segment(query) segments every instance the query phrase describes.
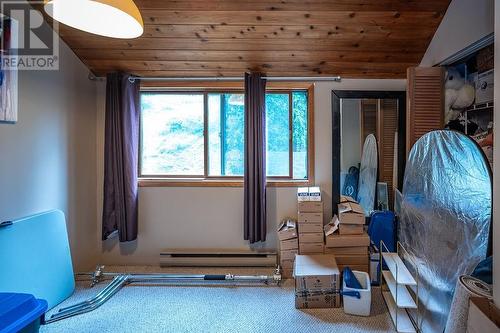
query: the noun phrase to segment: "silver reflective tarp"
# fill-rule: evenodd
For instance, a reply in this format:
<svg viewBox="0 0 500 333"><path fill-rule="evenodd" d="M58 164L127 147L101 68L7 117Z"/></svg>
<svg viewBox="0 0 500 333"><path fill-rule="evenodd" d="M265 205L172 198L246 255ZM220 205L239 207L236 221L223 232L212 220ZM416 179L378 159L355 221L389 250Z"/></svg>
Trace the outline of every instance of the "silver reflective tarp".
<svg viewBox="0 0 500 333"><path fill-rule="evenodd" d="M492 191L489 167L479 147L468 137L458 132L441 130L430 132L419 139L412 148L406 165L401 206L400 223L400 241L410 253L410 258L416 263L416 267L412 267L411 260L407 262L414 274L418 268L419 286L419 325L423 332L442 332L445 326L457 280L461 274L470 274L478 263L486 256L491 218L492 200ZM413 311L412 316L417 319L416 315Z"/></svg>
<svg viewBox="0 0 500 333"><path fill-rule="evenodd" d="M366 138L364 143L361 160L357 200L364 210L366 216L369 216L374 209L378 167L378 157L377 142L375 137L373 134L369 134Z"/></svg>

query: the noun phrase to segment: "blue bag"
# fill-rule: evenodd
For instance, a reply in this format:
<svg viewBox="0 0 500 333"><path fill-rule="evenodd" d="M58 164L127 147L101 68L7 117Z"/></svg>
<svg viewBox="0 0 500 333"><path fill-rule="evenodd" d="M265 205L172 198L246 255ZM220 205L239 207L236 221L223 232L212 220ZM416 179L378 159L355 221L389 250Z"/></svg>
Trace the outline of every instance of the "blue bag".
<svg viewBox="0 0 500 333"><path fill-rule="evenodd" d="M350 196L352 198L357 198L358 186L359 174L359 170L356 166L351 166L348 171L348 173L345 178L344 187L343 185L342 195Z"/></svg>

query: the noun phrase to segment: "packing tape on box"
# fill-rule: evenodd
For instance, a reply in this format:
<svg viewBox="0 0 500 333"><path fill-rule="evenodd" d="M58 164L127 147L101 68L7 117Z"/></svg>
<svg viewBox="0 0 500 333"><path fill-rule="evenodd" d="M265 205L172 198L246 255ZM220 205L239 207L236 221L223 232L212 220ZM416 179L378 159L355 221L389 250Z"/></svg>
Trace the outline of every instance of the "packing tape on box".
<svg viewBox="0 0 500 333"><path fill-rule="evenodd" d="M480 297L490 299L492 298L492 289L491 285L487 284L480 280L470 276L462 275L457 282L453 299L446 326L445 333L465 333L467 329L468 314L469 306L469 299L472 297Z"/></svg>

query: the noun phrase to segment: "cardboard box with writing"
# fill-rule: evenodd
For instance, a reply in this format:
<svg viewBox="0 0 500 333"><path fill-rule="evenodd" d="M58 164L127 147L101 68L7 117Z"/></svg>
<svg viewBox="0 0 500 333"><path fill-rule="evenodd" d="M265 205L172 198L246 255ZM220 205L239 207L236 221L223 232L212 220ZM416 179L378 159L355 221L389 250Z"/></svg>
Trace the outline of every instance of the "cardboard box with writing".
<svg viewBox="0 0 500 333"><path fill-rule="evenodd" d="M323 244L324 238L324 233L322 232L317 232L313 233L299 233L299 247L301 243L319 243Z"/></svg>
<svg viewBox="0 0 500 333"><path fill-rule="evenodd" d="M294 260L280 260L280 265L282 269L293 269L294 265Z"/></svg>
<svg viewBox="0 0 500 333"><path fill-rule="evenodd" d="M281 251L288 250L294 250L298 249L298 238L293 238L295 239L283 240L285 241L280 241L280 249Z"/></svg>
<svg viewBox="0 0 500 333"><path fill-rule="evenodd" d="M339 226L339 234L342 235L358 235L363 234L364 230L364 226L360 224L350 224L340 223Z"/></svg>
<svg viewBox="0 0 500 333"><path fill-rule="evenodd" d="M301 201L303 202L298 202L298 212L306 213L310 212L315 213L322 213L323 211L323 202L319 201Z"/></svg>
<svg viewBox="0 0 500 333"><path fill-rule="evenodd" d="M278 239L281 241L296 238L298 237L297 228L296 222L292 220L289 219L282 221L278 228Z"/></svg>
<svg viewBox="0 0 500 333"><path fill-rule="evenodd" d="M341 224L354 224L365 225L365 217L363 208L359 204L351 202L347 202L338 204L338 217Z"/></svg>
<svg viewBox="0 0 500 333"><path fill-rule="evenodd" d="M340 273L333 255L318 254L320 255L300 255L296 256L294 267L296 307L303 308L340 307Z"/></svg>
<svg viewBox="0 0 500 333"><path fill-rule="evenodd" d="M299 212L298 215L298 222L299 224L306 223L314 223L318 224L319 223L323 224L323 213L307 212Z"/></svg>
<svg viewBox="0 0 500 333"><path fill-rule="evenodd" d="M314 201L318 202L322 201L320 187L314 186L316 187L309 187L309 201Z"/></svg>
<svg viewBox="0 0 500 333"><path fill-rule="evenodd" d="M369 255L368 247L366 246L362 246L358 247L325 247L324 252L325 253L339 255Z"/></svg>
<svg viewBox="0 0 500 333"><path fill-rule="evenodd" d="M313 233L322 232L323 230L323 224L322 222L310 223L312 222L309 222L305 223L298 223L298 230L299 234L304 233Z"/></svg>
<svg viewBox="0 0 500 333"><path fill-rule="evenodd" d="M323 254L324 246L325 245L321 242L322 243L300 243L299 246L299 254Z"/></svg>
<svg viewBox="0 0 500 333"><path fill-rule="evenodd" d="M368 247L370 244L370 239L368 234L364 233L360 235L345 235L333 234L326 236L326 247Z"/></svg>
<svg viewBox="0 0 500 333"><path fill-rule="evenodd" d="M281 250L280 253L280 260L294 260L296 255L298 254L298 249L293 249L289 250Z"/></svg>
<svg viewBox="0 0 500 333"><path fill-rule="evenodd" d="M364 265L368 266L369 262L369 256L367 255L335 255L336 261L339 266L341 265L345 266L346 265Z"/></svg>
<svg viewBox="0 0 500 333"><path fill-rule="evenodd" d="M297 200L300 202L305 201L309 201L309 188L307 187L299 187L297 190Z"/></svg>

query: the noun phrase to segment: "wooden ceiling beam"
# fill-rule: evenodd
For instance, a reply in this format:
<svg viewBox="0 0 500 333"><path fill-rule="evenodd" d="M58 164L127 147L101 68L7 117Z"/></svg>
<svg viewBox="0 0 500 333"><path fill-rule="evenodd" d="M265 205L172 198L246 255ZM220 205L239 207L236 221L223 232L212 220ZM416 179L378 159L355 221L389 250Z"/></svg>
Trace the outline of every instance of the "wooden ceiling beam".
<svg viewBox="0 0 500 333"><path fill-rule="evenodd" d="M335 26L319 25L315 26L309 25L260 26L230 25L166 25L146 24L143 37L158 38L198 38L207 39L211 38L226 39L261 39L265 38L274 39L293 39L298 41L301 39L335 39L340 37L354 39L358 38L377 39L383 38L388 39L395 39L416 40L427 39L433 36L435 30L431 27L425 27L421 29L396 28L390 29L386 29L380 26L365 26L359 25ZM60 26L59 33L62 37L75 37L84 38L89 37L87 33L74 29Z"/></svg>
<svg viewBox="0 0 500 333"><path fill-rule="evenodd" d="M140 10L145 24L180 24L193 25L203 24L242 25L254 25L258 26L267 25L287 25L292 23L296 25L329 25L334 27L349 24L359 24L380 26L403 25L407 25L416 27L429 25L433 26L437 26L441 20L443 13L439 12L414 12L382 11L348 11L344 12L338 11L229 11L181 11L159 10Z"/></svg>
<svg viewBox="0 0 500 333"><path fill-rule="evenodd" d="M398 53L413 52L417 50L425 50L428 44L428 40L417 40L413 41L403 40L392 40L388 39L383 41L360 38L355 40L351 39L340 38L318 42L312 39L304 39L294 43L289 40L275 39L254 39L250 40L228 39L210 39L206 40L199 38L190 39L186 38L150 38L144 37L132 40L127 40L111 39L99 37L93 37L81 38L69 36L62 38L75 49L111 49L164 50L196 50L259 51L348 51L352 50L367 51L400 52Z"/></svg>
<svg viewBox="0 0 500 333"><path fill-rule="evenodd" d="M227 11L261 11L265 10L276 11L339 11L371 11L383 9L390 11L445 11L449 1L445 0L417 0L413 1L403 0L300 0L254 0L252 1L242 0L137 0L135 1L140 9L147 9L186 10Z"/></svg>
<svg viewBox="0 0 500 333"><path fill-rule="evenodd" d="M213 51L191 50L132 50L128 49L116 50L90 49L74 49L75 53L79 54L82 58L89 60L119 60L132 61L136 60L151 61L157 60L170 61L214 61L223 62L230 61L253 62L277 62L285 60L289 63L315 61L343 62L386 63L418 63L422 56L421 52L404 53L396 52L391 53L375 51L370 52L356 51L276 51L269 52L243 51Z"/></svg>

